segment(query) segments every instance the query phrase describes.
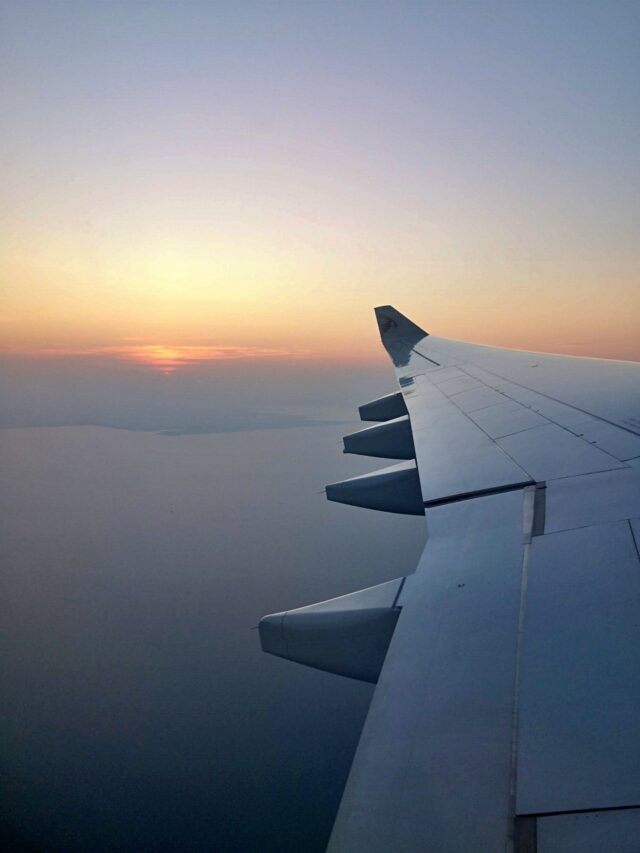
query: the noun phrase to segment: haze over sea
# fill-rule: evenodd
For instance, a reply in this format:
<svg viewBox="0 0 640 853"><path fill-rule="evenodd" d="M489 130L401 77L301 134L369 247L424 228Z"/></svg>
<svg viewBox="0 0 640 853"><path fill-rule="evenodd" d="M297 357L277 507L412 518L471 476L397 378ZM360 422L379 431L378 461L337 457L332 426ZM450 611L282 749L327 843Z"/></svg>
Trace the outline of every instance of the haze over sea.
<svg viewBox="0 0 640 853"><path fill-rule="evenodd" d="M1 430L3 579L0 660L5 700L1 729L3 748L2 840L8 850L52 851L320 851L324 849L373 688L261 654L255 624L266 613L310 603L413 571L423 540L423 521L329 504L320 492L324 484L373 467L370 461L341 455L340 437L353 429L357 403L394 389L392 370L382 367L345 375L273 376L233 363L223 373L151 374L92 378L100 406L93 405L89 385L82 387L57 364L53 373L2 394L15 418L35 425ZM280 415L269 398L291 411ZM243 405L234 404L241 382Z"/></svg>

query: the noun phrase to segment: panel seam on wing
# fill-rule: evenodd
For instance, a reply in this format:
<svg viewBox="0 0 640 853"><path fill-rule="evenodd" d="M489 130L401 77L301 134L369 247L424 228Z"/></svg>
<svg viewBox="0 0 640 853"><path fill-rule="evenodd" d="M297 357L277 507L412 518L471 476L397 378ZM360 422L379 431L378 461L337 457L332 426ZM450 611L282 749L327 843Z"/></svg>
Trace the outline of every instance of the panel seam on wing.
<svg viewBox="0 0 640 853"><path fill-rule="evenodd" d="M626 460L622 460L615 456L610 452L598 445L585 440L583 436L576 433L562 424L555 421L547 415L543 414L513 398L505 394L499 389L492 389L505 396L505 400L513 402L520 406L525 410L533 412L548 422L548 424L552 424L563 430L571 436L581 441L587 446L598 450L625 467ZM494 438L479 424L470 417L471 412L466 412L457 405L452 396L447 397L456 407L460 411L498 447L519 467L531 476L530 472L519 462ZM584 414L595 419L600 420L615 428L617 425L595 415L588 413L583 410L543 394L539 395ZM478 378L469 373L463 365L458 368L471 378L475 379L481 383L485 388L492 388ZM542 428L544 425L536 425L512 434L518 434ZM520 385L524 389L536 394L541 393ZM624 430L631 434L636 435L630 430ZM505 438L509 436L503 436L500 438ZM490 405L484 408L491 408ZM500 404L492 404L495 405L502 405Z"/></svg>
<svg viewBox="0 0 640 853"><path fill-rule="evenodd" d="M560 399L540 391L538 391L512 379L509 379L486 368L478 366L472 363L473 366L503 381L517 386L525 390L572 409L585 415L608 424L613 427L618 428L635 436L640 437L640 432L628 427L622 425L618 422L612 421ZM488 385L480 379L467 371L464 366L458 366L458 368L471 377L491 388L492 386ZM568 429L545 415L540 415L551 422L555 423L563 429ZM513 398L509 397L508 399L513 400L523 406L523 404ZM526 406L523 408L532 408Z"/></svg>

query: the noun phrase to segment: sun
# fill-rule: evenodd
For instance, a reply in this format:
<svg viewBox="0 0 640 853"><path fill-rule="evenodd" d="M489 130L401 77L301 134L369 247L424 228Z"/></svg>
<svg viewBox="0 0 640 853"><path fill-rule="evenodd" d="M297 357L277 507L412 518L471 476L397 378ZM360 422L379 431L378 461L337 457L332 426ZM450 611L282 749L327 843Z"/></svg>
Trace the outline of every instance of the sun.
<svg viewBox="0 0 640 853"><path fill-rule="evenodd" d="M175 372L177 368L193 362L193 355L188 355L184 352L195 348L188 347L171 347L160 345L146 345L133 348L127 353L128 357L133 360L145 365L156 369L167 375L171 375Z"/></svg>

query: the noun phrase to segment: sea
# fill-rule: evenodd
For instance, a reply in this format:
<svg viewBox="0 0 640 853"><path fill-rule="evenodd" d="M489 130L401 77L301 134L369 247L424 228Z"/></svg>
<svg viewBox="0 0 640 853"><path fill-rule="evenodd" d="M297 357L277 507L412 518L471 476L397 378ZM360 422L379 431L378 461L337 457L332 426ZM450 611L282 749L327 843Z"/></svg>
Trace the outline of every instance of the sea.
<svg viewBox="0 0 640 853"><path fill-rule="evenodd" d="M358 377L333 381L354 403L329 411L333 383L324 376L296 414L234 412L231 400L217 422L197 417L158 418L158 406L142 425L124 405L98 417L75 409L65 425L55 388L46 390L57 412L31 389L0 431L1 602L0 607L1 758L0 841L3 850L60 853L207 851L315 853L325 849L374 688L261 653L257 625L262 615L323 600L413 572L424 543L424 521L329 503L323 492L324 484L392 463L343 455L340 438L357 427ZM369 384L393 391L392 375L380 369ZM27 397L33 416L25 416Z"/></svg>

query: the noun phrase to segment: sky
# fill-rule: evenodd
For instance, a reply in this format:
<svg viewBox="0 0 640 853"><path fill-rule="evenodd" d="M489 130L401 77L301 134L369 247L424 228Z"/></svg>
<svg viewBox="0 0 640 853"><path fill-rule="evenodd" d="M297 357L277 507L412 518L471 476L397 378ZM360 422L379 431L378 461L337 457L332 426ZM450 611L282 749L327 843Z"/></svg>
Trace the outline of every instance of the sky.
<svg viewBox="0 0 640 853"><path fill-rule="evenodd" d="M59 2L2 2L0 32L2 207L0 221L0 352L8 359L74 359L90 372L99 360L174 374L195 364L229 361L267 362L274 374L287 365L301 372L345 364L383 364L371 308L391 302L432 333L502 346L640 360L639 146L640 6L632 2L477 3L413 2Z"/></svg>

